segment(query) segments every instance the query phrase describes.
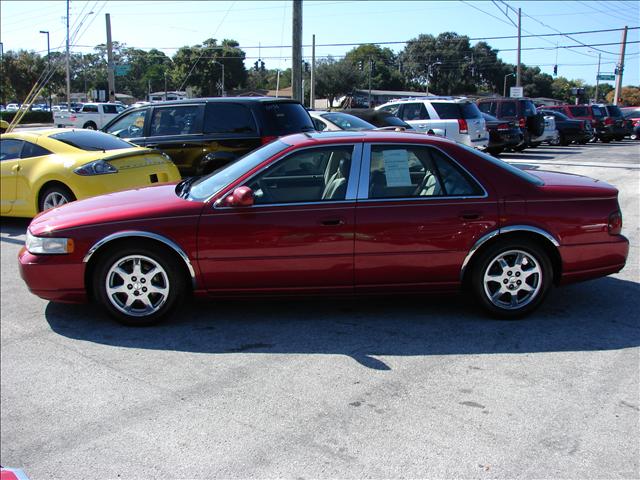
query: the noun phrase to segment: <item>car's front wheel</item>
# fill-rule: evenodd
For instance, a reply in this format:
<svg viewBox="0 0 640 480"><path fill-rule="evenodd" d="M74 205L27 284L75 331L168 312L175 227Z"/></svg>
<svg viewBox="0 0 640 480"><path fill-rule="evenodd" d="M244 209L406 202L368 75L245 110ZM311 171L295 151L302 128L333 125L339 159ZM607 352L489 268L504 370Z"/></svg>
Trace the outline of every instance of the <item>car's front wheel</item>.
<svg viewBox="0 0 640 480"><path fill-rule="evenodd" d="M513 319L525 316L537 308L543 300L551 285L553 274L553 268L547 254L535 243L523 240L497 243L481 253L472 271L471 286L476 297L482 306L494 316L506 319Z"/></svg>
<svg viewBox="0 0 640 480"><path fill-rule="evenodd" d="M100 259L94 274L94 289L98 299L115 319L123 324L131 326L146 326L158 323L172 311L185 293L185 282L177 261L164 248L151 245L137 247L120 245L121 248L113 249Z"/></svg>

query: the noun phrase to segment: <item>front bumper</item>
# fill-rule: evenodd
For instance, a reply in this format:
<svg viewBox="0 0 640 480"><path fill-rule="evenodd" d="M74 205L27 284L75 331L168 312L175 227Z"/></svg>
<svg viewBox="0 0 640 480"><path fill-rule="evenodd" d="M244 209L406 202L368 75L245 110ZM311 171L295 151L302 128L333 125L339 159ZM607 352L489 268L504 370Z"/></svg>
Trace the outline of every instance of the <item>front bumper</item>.
<svg viewBox="0 0 640 480"><path fill-rule="evenodd" d="M20 275L32 293L46 300L67 303L86 303L88 299L84 280L86 266L80 259L79 263L73 263L68 255L34 255L30 253L23 246L18 255Z"/></svg>

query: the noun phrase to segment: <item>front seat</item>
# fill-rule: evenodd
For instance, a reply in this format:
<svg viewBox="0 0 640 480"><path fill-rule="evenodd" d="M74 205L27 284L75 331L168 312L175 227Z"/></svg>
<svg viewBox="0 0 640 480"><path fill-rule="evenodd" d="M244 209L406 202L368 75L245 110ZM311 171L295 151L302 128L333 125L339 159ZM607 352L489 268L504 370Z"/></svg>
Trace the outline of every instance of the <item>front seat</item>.
<svg viewBox="0 0 640 480"><path fill-rule="evenodd" d="M339 162L338 168L326 184L322 196L322 200L344 200L346 196L347 183L351 161L347 158L342 158Z"/></svg>

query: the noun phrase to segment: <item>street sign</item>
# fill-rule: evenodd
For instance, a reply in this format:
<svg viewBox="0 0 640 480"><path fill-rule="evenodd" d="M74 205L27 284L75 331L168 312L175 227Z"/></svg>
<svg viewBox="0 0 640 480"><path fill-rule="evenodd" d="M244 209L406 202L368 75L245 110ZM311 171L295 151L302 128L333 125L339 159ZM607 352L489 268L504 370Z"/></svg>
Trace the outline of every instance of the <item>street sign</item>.
<svg viewBox="0 0 640 480"><path fill-rule="evenodd" d="M613 81L615 80L615 75L611 74L601 74L597 76L597 78L598 80Z"/></svg>
<svg viewBox="0 0 640 480"><path fill-rule="evenodd" d="M510 87L510 97L513 98L522 98L524 95L523 87Z"/></svg>
<svg viewBox="0 0 640 480"><path fill-rule="evenodd" d="M129 65L116 65L115 68L115 76L124 76L128 74L130 70L131 66Z"/></svg>

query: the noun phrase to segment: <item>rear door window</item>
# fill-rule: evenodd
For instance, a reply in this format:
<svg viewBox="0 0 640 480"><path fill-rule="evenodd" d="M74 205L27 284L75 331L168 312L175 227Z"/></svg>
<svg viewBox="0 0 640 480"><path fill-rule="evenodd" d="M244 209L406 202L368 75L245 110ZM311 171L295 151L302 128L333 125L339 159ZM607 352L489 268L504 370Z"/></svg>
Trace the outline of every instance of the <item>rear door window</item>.
<svg viewBox="0 0 640 480"><path fill-rule="evenodd" d="M271 103L261 103L262 109L265 118L263 135L268 136L282 136L294 133L298 133L315 130L311 117L302 105L298 103L288 102L275 102Z"/></svg>
<svg viewBox="0 0 640 480"><path fill-rule="evenodd" d="M400 118L406 121L417 120L425 120L430 118L425 106L423 103L407 103L402 106L400 114Z"/></svg>
<svg viewBox="0 0 640 480"><path fill-rule="evenodd" d="M114 104L110 104L112 105L103 105L103 112L106 114L117 114L118 112L117 106Z"/></svg>
<svg viewBox="0 0 640 480"><path fill-rule="evenodd" d="M197 133L196 128L196 124L199 112L199 105L180 105L175 106L156 108L153 113L150 126L150 136L166 136L184 135Z"/></svg>
<svg viewBox="0 0 640 480"><path fill-rule="evenodd" d="M212 102L207 104L205 108L204 133L227 134L245 134L250 133L257 134L257 127L251 111L245 106L241 104L227 103L214 103Z"/></svg>
<svg viewBox="0 0 640 480"><path fill-rule="evenodd" d="M98 113L98 106L96 105L84 105L82 108L82 112L85 113Z"/></svg>

